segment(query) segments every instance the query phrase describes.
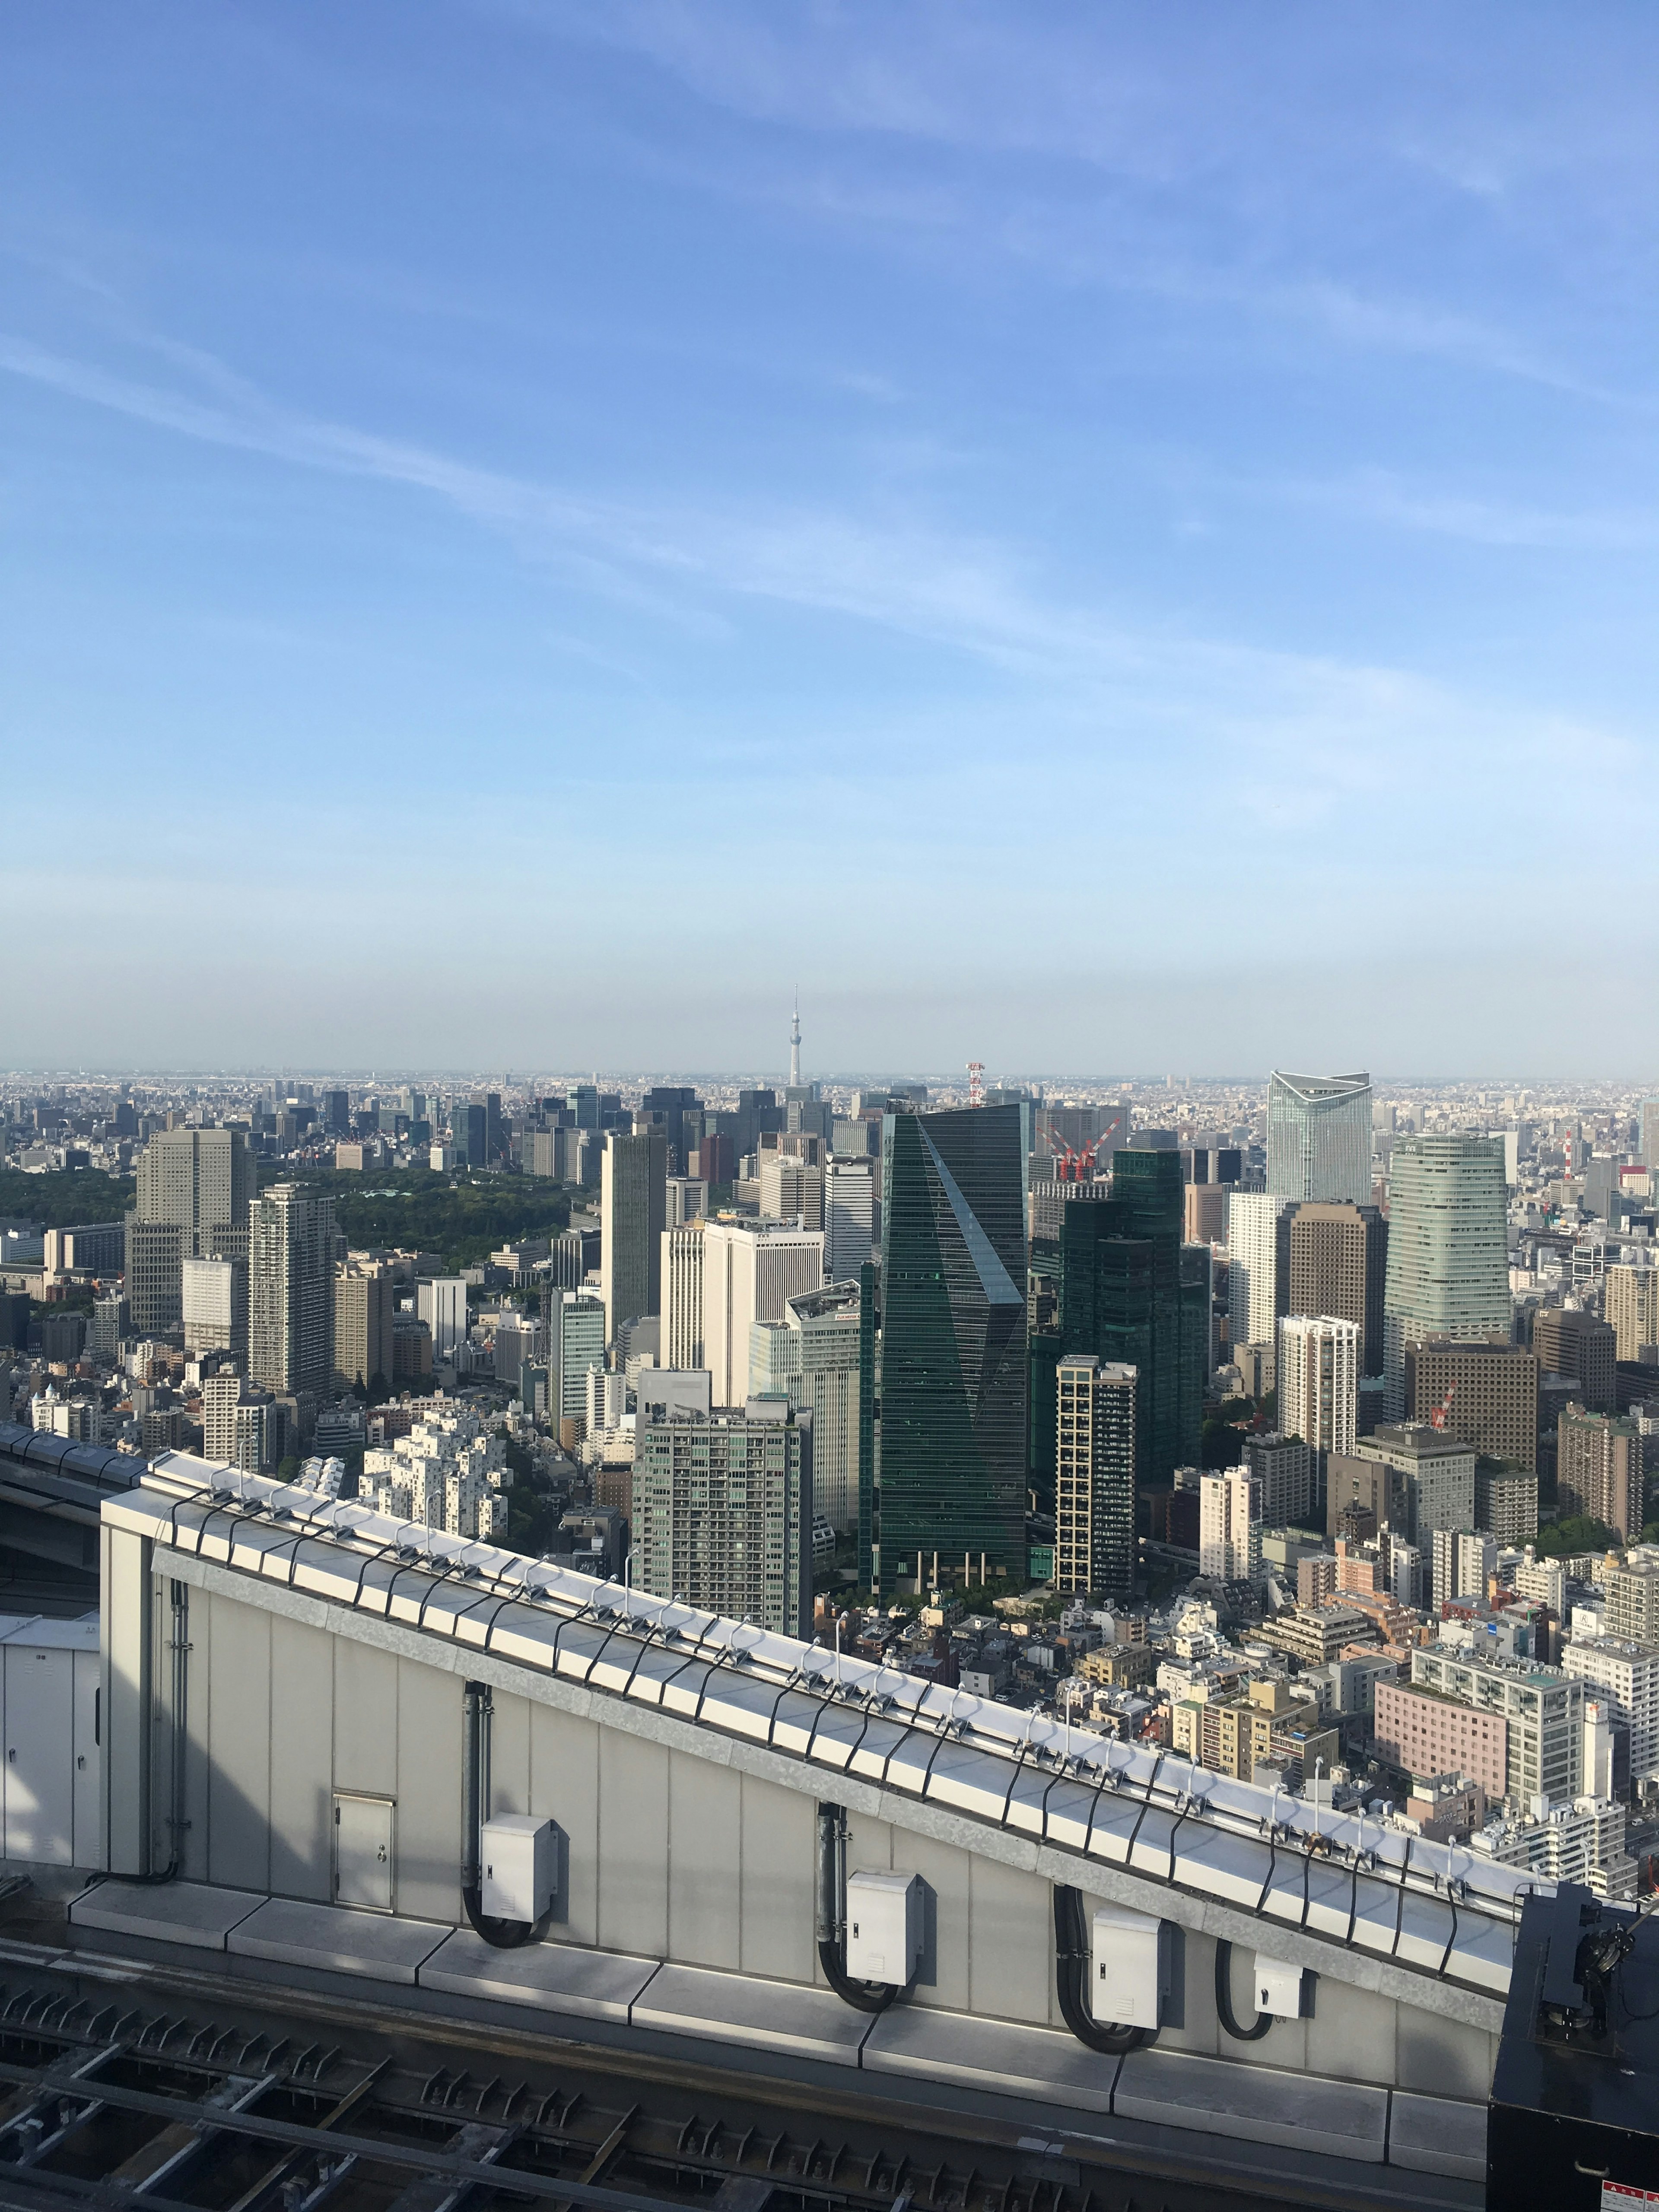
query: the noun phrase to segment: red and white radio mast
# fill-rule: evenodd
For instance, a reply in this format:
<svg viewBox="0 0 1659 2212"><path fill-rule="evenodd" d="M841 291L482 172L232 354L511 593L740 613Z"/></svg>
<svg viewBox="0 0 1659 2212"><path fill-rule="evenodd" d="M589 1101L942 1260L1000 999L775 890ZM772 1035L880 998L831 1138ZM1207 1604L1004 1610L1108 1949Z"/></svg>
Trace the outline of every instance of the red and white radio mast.
<svg viewBox="0 0 1659 2212"><path fill-rule="evenodd" d="M984 1103L984 1088L983 1082L984 1063L972 1061L966 1064L969 1079L969 1107L981 1107Z"/></svg>

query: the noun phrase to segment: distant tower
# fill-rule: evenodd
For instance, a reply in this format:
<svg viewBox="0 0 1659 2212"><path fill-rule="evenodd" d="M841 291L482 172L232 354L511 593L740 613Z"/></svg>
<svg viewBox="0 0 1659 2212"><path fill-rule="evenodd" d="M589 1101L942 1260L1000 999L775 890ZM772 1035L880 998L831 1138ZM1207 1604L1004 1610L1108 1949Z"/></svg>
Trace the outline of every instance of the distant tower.
<svg viewBox="0 0 1659 2212"><path fill-rule="evenodd" d="M799 1088L801 1084L800 1049L801 1037L799 1006L799 995L797 991L792 1030L789 1084L792 1088Z"/></svg>
<svg viewBox="0 0 1659 2212"><path fill-rule="evenodd" d="M969 1106L975 1108L984 1105L983 1063L974 1061L966 1064L969 1078Z"/></svg>

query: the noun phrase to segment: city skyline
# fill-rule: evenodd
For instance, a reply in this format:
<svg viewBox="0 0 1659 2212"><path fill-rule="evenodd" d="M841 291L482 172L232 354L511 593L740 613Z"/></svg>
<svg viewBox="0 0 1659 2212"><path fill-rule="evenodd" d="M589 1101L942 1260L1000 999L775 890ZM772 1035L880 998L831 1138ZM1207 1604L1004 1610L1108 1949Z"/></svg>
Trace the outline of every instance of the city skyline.
<svg viewBox="0 0 1659 2212"><path fill-rule="evenodd" d="M231 15L186 3L153 23L39 15L15 27L0 107L9 301L0 344L7 476L9 876L27 957L101 988L15 994L3 1048L13 1062L529 1061L564 1033L592 1060L781 1066L797 981L812 1067L1045 1060L1060 1036L1103 1036L1129 1065L1251 1065L1269 1035L1284 1066L1602 1066L1628 1011L1591 908L1559 898L1518 961L1516 933L1563 854L1613 836L1621 902L1638 915L1651 836L1653 469L1646 433L1652 227L1644 98L1659 29L1626 8L1586 40L1565 20L1492 15L1491 39L1426 9L1166 18L1013 10L438 7L414 40L384 3L342 20L264 3ZM413 888L468 876L465 923L423 929ZM810 882L829 926L771 943L753 916L793 908ZM661 958L688 924L700 946L695 994ZM1539 1009L1559 1000L1579 1018L1546 1039Z"/></svg>

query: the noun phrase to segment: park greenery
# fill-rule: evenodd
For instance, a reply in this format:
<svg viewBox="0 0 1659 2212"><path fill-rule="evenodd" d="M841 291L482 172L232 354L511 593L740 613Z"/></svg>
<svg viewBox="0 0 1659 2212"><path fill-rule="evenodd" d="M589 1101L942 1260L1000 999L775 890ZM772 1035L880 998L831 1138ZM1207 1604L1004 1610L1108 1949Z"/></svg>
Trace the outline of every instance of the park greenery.
<svg viewBox="0 0 1659 2212"><path fill-rule="evenodd" d="M417 1250L435 1255L446 1269L457 1270L478 1264L503 1243L559 1234L568 1225L569 1200L561 1186L545 1178L502 1173L468 1176L414 1168L362 1173L307 1166L297 1170L261 1161L262 1186L289 1176L334 1199L337 1222L351 1249L379 1248Z"/></svg>
<svg viewBox="0 0 1659 2212"><path fill-rule="evenodd" d="M48 1230L84 1224L119 1221L133 1203L135 1185L131 1177L113 1177L99 1170L87 1169L35 1173L9 1169L0 1170L0 1218L33 1222Z"/></svg>
<svg viewBox="0 0 1659 2212"><path fill-rule="evenodd" d="M372 1170L366 1174L262 1158L258 1164L261 1187L289 1178L334 1199L337 1221L349 1246L415 1249L435 1255L445 1269L457 1270L478 1264L504 1242L557 1235L568 1224L569 1200L562 1187L546 1179L514 1174L450 1175L421 1168ZM134 1182L91 1169L38 1174L0 1170L0 1217L30 1221L48 1228L121 1219L134 1202Z"/></svg>

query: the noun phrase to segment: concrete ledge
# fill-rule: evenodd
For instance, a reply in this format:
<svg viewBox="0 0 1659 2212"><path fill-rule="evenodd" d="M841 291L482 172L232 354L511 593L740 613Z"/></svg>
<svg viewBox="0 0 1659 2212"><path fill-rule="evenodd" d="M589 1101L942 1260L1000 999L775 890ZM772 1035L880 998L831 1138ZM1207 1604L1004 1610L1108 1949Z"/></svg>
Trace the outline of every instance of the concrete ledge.
<svg viewBox="0 0 1659 2212"><path fill-rule="evenodd" d="M70 1926L219 1952L227 1950L228 1935L266 1904L259 1894L177 1881L153 1886L110 1879L72 1899L65 1914Z"/></svg>
<svg viewBox="0 0 1659 2212"><path fill-rule="evenodd" d="M1483 2182L1486 2172L1487 2106L1396 2091L1393 2094L1389 2142L1389 2163L1405 2169Z"/></svg>
<svg viewBox="0 0 1659 2212"><path fill-rule="evenodd" d="M1036 2097L1054 2106L1110 2114L1120 2059L1089 2051L1069 2034L1047 2028L985 2020L898 2003L876 2018L865 2041L860 2063L867 2072L927 2077L1012 2097Z"/></svg>
<svg viewBox="0 0 1659 2212"><path fill-rule="evenodd" d="M855 2066L872 2021L827 1991L798 1984L759 1979L720 1971L674 1965L662 1965L631 2010L632 2025Z"/></svg>
<svg viewBox="0 0 1659 2212"><path fill-rule="evenodd" d="M635 2000L660 1970L655 1960L544 1942L507 1950L491 1947L469 1928L453 1931L417 1968L414 1978L421 1988L571 2015L626 2022Z"/></svg>
<svg viewBox="0 0 1659 2212"><path fill-rule="evenodd" d="M270 1899L231 1933L225 1948L232 1953L406 1985L416 1984L417 1969L453 1932L447 1926L352 1909Z"/></svg>
<svg viewBox="0 0 1659 2212"><path fill-rule="evenodd" d="M1115 2114L1165 2125L1284 2146L1370 2163L1382 2163L1386 2152L1389 2090L1176 2051L1146 2047L1128 2054L1122 2062L1112 2106Z"/></svg>

